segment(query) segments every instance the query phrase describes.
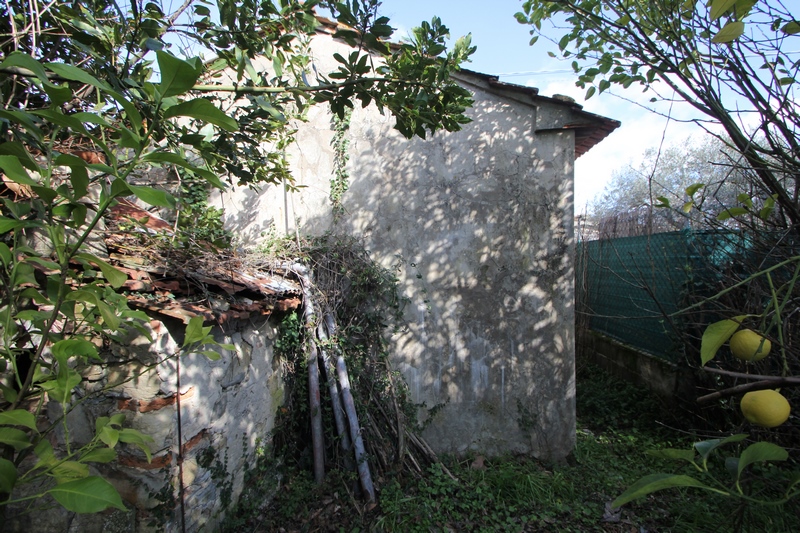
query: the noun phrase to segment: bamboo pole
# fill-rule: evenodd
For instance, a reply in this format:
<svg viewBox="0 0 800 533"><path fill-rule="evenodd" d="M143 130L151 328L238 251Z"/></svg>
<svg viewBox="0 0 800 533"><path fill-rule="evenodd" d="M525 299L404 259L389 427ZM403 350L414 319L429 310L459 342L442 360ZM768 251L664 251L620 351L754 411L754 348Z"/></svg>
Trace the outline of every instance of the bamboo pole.
<svg viewBox="0 0 800 533"><path fill-rule="evenodd" d="M358 475L362 487L370 502L374 502L376 499L374 486L372 480L357 414L349 380L346 364L343 356L340 352L336 354L335 364L337 375L341 389L344 408L347 415L351 438L353 442ZM335 324L332 316L328 313L325 318L330 335L335 335Z"/></svg>
<svg viewBox="0 0 800 533"><path fill-rule="evenodd" d="M324 478L324 447L321 404L319 385L319 358L314 331L314 325L316 318L312 296L310 275L305 267L301 265L293 265L293 270L299 277L303 289L304 303L304 322L309 335L308 346L309 353L308 361L309 409L310 408L314 478L317 483L321 483Z"/></svg>
<svg viewBox="0 0 800 533"><path fill-rule="evenodd" d="M354 469L352 458L353 451L352 444L348 430L346 426L346 419L341 397L335 377L335 366L326 349L320 348L320 352L324 363L323 368L325 373L324 378L328 384L331 399L335 425L337 433L340 439L340 444L345 462L345 466L350 470ZM329 312L325 314L325 322L319 324L317 330L317 336L323 342L329 339L327 332L328 319L333 320Z"/></svg>

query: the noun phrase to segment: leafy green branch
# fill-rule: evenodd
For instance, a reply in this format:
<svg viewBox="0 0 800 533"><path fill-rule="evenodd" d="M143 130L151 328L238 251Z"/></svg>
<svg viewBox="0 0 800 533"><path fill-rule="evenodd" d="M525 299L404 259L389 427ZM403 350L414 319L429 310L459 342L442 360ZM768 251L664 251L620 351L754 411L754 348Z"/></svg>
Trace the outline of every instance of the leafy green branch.
<svg viewBox="0 0 800 533"><path fill-rule="evenodd" d="M728 497L738 498L746 502L764 505L781 505L800 495L800 474L787 476L785 490L779 498L769 500L752 497L745 493L742 485L743 475L748 467L757 463L766 462L787 461L789 454L783 447L767 442L757 442L749 445L736 457L727 457L724 466L730 475L730 481L726 482L719 478L710 468L709 461L711 455L724 445L741 442L747 438L747 434L737 434L721 439L715 439L697 442L690 450L674 449L654 450L647 453L658 458L683 461L693 466L706 483L692 476L680 474L652 474L643 477L632 485L612 502L612 507L618 507L654 492L667 489L684 487L695 488L712 492Z"/></svg>

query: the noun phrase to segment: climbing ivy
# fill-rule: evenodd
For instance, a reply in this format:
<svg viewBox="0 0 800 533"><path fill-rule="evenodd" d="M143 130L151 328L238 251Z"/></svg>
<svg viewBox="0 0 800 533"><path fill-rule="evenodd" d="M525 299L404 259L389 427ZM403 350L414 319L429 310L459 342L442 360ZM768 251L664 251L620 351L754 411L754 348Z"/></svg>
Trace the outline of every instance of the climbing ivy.
<svg viewBox="0 0 800 533"><path fill-rule="evenodd" d="M233 236L231 232L225 229L223 220L224 210L208 204L210 189L208 181L195 175L182 172L179 190L178 207L178 237L183 247L196 246L204 242L212 244L219 248L226 248L230 246Z"/></svg>
<svg viewBox="0 0 800 533"><path fill-rule="evenodd" d="M342 119L336 115L332 118L332 122L334 134L331 144L334 150L333 171L330 183L330 200L333 210L334 218L337 219L344 213L344 208L342 204L344 194L349 189L349 172L347 168L347 164L349 160L349 155L348 151L349 143L348 133L352 115L352 110L347 109Z"/></svg>

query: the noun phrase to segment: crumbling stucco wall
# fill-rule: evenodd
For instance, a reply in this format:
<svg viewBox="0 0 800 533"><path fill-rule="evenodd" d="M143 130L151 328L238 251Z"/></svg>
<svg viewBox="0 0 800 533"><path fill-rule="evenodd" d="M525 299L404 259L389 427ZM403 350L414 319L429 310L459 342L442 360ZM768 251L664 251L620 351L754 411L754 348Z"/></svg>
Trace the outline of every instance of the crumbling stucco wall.
<svg viewBox="0 0 800 533"><path fill-rule="evenodd" d="M437 410L425 433L435 450L453 452L479 451L491 454L522 452L555 459L567 456L575 442L574 362L573 189L574 136L571 130L560 129L572 119L569 106L537 101L523 91L503 91L465 72L462 83L474 93L473 121L457 133L439 132L428 139L408 141L392 129L392 119L371 107L354 111L349 132L349 189L344 196L344 214L334 220L329 197L333 160L331 116L322 108L312 109L308 123L299 125L298 141L288 152L300 190L291 194L276 186L255 192L239 188L217 197L217 204L225 208L228 226L246 247L272 234L333 232L352 234L362 239L374 258L386 266L398 268L403 292L410 298L402 331L392 337L393 361L407 379L414 401ZM318 57L330 56L335 43L325 36L315 42Z"/></svg>
<svg viewBox="0 0 800 533"><path fill-rule="evenodd" d="M202 354L184 354L178 359L184 326L153 320L148 327L152 341L141 335L133 335L125 342L111 345L109 359L113 364L105 369L91 367L84 371L84 387L74 399L84 399L69 415L72 441L80 445L92 440L97 417L125 413L125 424L153 437L151 463L138 448L120 443L117 447L118 459L99 472L116 486L129 512L116 511L89 515L78 515L53 507L24 515L21 505L8 510L4 531L36 531L54 533L84 531L155 532L181 530L182 507L186 522L186 531L213 531L243 491L246 473L256 465L257 448L269 444L264 440L273 428L276 410L283 401L283 378L271 351L276 324L263 318L259 323L228 324L214 330L216 340L236 346L236 353L217 348L221 359L212 361ZM53 421L61 414L60 405L50 402L46 414ZM55 432L49 436L55 449L63 448L63 434ZM180 381L181 437L179 442L177 405L178 377ZM183 507L180 503L179 454L182 458L183 486Z"/></svg>

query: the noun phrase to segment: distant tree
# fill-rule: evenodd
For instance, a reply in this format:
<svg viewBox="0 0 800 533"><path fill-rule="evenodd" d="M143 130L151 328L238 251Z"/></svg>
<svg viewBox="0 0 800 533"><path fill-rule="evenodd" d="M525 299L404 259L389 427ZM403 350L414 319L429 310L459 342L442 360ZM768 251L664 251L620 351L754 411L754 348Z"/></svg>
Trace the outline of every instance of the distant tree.
<svg viewBox="0 0 800 533"><path fill-rule="evenodd" d="M647 210L657 221L657 225L664 229L675 230L689 227L702 228L717 225L716 215L739 205L739 195L746 194L748 198L755 193L751 188L752 174L737 161L738 154L719 139L709 136L702 139L690 138L678 145L670 146L660 151L654 148L647 149L640 162L615 170L611 180L591 205L591 216L598 221L636 211ZM696 188L697 184L703 184L703 188ZM715 213L712 218L707 213Z"/></svg>
<svg viewBox="0 0 800 533"><path fill-rule="evenodd" d="M800 26L796 15L797 3L780 0L657 0L641 1L619 0L527 0L517 18L519 22L532 25L533 42L540 36L544 22L551 22L564 32L556 41L562 57L573 60L571 65L578 76L577 86L587 88L586 98L615 86L641 85L657 99L671 99L673 92L711 121L696 121L743 156L743 163L754 172L761 200L773 199L791 226L800 224L799 185L796 179L800 172L800 110L796 101L800 63L793 54L797 49ZM739 207L747 209L747 202L742 202Z"/></svg>

